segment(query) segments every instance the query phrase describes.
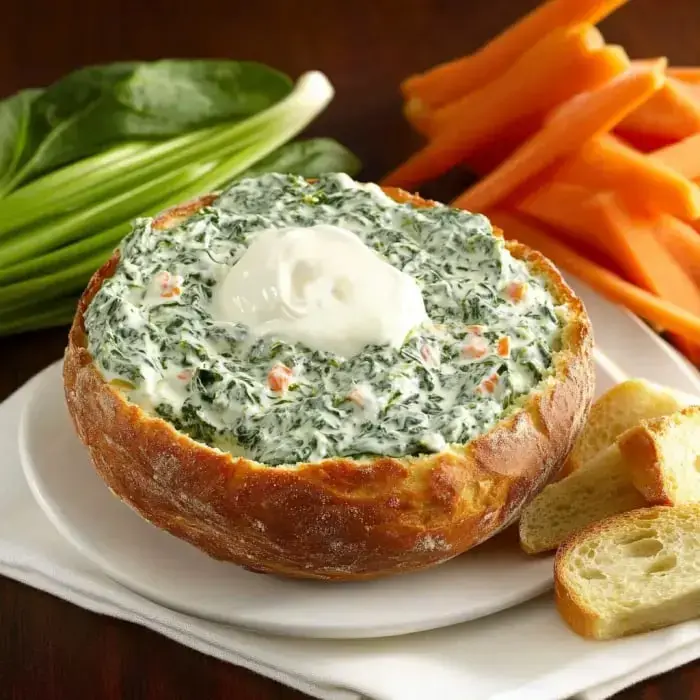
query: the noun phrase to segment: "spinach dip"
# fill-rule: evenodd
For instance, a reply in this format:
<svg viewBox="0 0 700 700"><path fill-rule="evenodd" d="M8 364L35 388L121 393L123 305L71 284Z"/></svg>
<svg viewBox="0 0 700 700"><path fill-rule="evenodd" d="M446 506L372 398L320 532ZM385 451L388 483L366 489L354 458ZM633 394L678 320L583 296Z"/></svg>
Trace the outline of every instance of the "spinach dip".
<svg viewBox="0 0 700 700"><path fill-rule="evenodd" d="M212 204L170 230L157 230L152 219L140 219L120 246L120 260L113 276L105 280L84 315L90 352L100 372L133 402L200 442L269 465L285 465L337 456L402 456L441 451L451 443L465 443L490 429L508 410L552 372L552 354L558 350L566 311L555 303L544 282L510 254L485 217L439 205L428 209L394 201L376 185L356 183L343 174L326 175L311 183L297 176L269 174L236 182ZM233 269L261 230L335 225L353 233L386 263L412 278L421 292L427 319L409 331L401 345L368 345L349 357L270 335L261 336L242 323L221 323L212 311L215 290L226 270Z"/></svg>

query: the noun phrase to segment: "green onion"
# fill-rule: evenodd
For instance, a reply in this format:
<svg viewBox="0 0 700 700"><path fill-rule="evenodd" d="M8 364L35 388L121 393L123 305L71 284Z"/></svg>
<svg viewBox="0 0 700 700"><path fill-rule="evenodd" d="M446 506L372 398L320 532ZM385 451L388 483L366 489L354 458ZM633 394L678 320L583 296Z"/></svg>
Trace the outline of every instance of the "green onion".
<svg viewBox="0 0 700 700"><path fill-rule="evenodd" d="M77 261L57 272L27 280L0 288L0 309L6 310L11 305L20 305L30 299L34 301L50 300L59 296L64 296L84 287L86 279L108 259L114 248L109 248Z"/></svg>
<svg viewBox="0 0 700 700"><path fill-rule="evenodd" d="M40 256L36 256L24 261L0 270L0 290L7 285L60 270L73 261L110 247L114 249L130 228L130 221L125 221L120 224L90 237L86 238Z"/></svg>
<svg viewBox="0 0 700 700"><path fill-rule="evenodd" d="M126 143L44 175L0 199L0 334L66 323L73 313L76 299L92 273L107 260L120 241L129 231L134 218L152 216L169 207L203 194L218 190L273 153L301 131L325 108L333 94L332 86L321 73L311 72L301 77L290 94L268 109L237 123L204 128L157 143ZM345 152L350 159L354 168L357 160Z"/></svg>
<svg viewBox="0 0 700 700"><path fill-rule="evenodd" d="M75 296L64 298L47 303L43 302L23 307L20 312L12 314L0 313L0 336L29 331L58 325L62 325L70 323L75 312L76 306Z"/></svg>
<svg viewBox="0 0 700 700"><path fill-rule="evenodd" d="M79 207L159 175L194 162L228 155L233 151L258 142L263 134L273 131L287 134L286 138L277 142L278 146L298 133L325 107L332 97L332 87L321 73L308 73L300 79L294 91L276 105L246 120L227 127L219 126L201 130L135 152L130 156L112 159L88 173L80 173L58 187L41 185L43 178L13 193L2 201L2 219L0 223L0 235L56 213ZM43 199L37 199L37 189L43 193ZM300 121L301 126L289 128Z"/></svg>
<svg viewBox="0 0 700 700"><path fill-rule="evenodd" d="M108 200L57 221L52 221L36 229L22 232L8 241L0 244L0 270L14 263L30 259L34 255L44 250L51 250L63 244L71 242L94 230L113 225L117 221L140 215L144 208L157 204L163 198L163 192L173 191L198 178L206 171L212 169L212 164L190 166L164 175Z"/></svg>

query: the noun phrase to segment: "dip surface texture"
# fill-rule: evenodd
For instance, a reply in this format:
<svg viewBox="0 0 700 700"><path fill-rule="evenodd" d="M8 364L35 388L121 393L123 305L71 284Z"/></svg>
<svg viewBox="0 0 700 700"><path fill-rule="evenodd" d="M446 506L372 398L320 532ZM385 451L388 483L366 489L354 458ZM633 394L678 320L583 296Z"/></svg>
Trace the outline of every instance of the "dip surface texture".
<svg viewBox="0 0 700 700"><path fill-rule="evenodd" d="M420 208L395 202L376 186L356 183L344 175L326 175L310 183L299 177L274 174L236 182L211 205L171 230L156 230L149 219L139 220L120 248L120 260L113 276L105 280L84 316L89 350L103 376L148 413L162 417L197 441L270 465L286 465L338 456L390 455L403 456L446 450L486 432L552 371L552 356L559 348L566 310L555 302L545 285L523 262L512 257L485 217L445 207ZM349 357L310 348L307 344L256 334L250 326L217 320L214 301L223 280L261 231L293 227L304 228L331 225L352 232L382 260L416 281L429 319L411 330L400 347L369 345Z"/></svg>

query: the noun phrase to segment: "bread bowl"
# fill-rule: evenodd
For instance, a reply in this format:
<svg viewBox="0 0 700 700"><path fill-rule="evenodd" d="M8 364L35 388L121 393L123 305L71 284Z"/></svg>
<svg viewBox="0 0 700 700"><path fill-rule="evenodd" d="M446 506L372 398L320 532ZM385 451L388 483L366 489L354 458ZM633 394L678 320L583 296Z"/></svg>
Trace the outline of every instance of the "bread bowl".
<svg viewBox="0 0 700 700"><path fill-rule="evenodd" d="M95 274L81 298L69 336L64 365L65 398L80 440L87 446L95 468L115 494L152 523L213 556L256 571L305 578L342 580L365 579L416 570L443 562L480 543L511 523L523 505L543 486L566 457L587 416L593 392L592 333L584 307L546 258L522 245L493 235L486 219L459 212L407 193L354 183L344 176L327 176L311 183L289 176L265 176L252 184L235 185L219 200L213 194L165 212L128 239L168 246L186 230L211 231L217 216L236 221L268 216L266 208L250 212L227 208L227 201L251 202L250 188L262 188L270 209L277 211L292 185L306 207L320 191L330 192L336 199L359 197L380 208L382 217L432 226L428 247L453 245L440 218L477 227L469 233L500 256L492 274L506 277L513 270L530 277L536 300L548 307L551 322L500 296L493 303L504 314L522 314L523 329L546 321L555 340L547 355L543 341L522 331L525 358L539 346L543 361L540 380L517 395L508 367L520 361L487 356L459 360L458 380L499 365L503 375L489 374L499 386L492 397L471 389L469 407L500 406L482 426L475 418L472 437L458 444L403 441L411 446L402 454L352 453L365 431L383 426L382 420L355 419L344 405L337 410L347 419L339 433L350 432L347 445L336 435L319 436L343 446L343 454L328 454L319 459L296 459L295 427L280 421L281 428L253 449L220 449L195 432L195 439L135 396L142 390L105 371L109 351L96 344L99 363L88 346L104 336L86 327L86 316L94 329L110 327L102 312L108 292L129 277L119 251ZM134 252L127 243L125 261L148 258L143 247ZM122 356L137 353L138 337L122 345ZM122 304L128 285L108 299L112 305ZM274 464L261 463L250 455L274 454ZM409 361L430 377L419 356ZM425 410L425 421L446 421L442 412L432 418ZM470 416L466 407L456 405L457 416ZM323 216L332 216L333 206L322 205ZM458 226L454 245L464 245ZM276 394L265 405L277 408ZM423 264L416 253L405 258ZM267 408L254 414L266 420ZM396 429L394 440L406 438ZM308 353L294 344L293 352ZM229 404L222 411L239 409ZM394 247L386 255L399 255Z"/></svg>

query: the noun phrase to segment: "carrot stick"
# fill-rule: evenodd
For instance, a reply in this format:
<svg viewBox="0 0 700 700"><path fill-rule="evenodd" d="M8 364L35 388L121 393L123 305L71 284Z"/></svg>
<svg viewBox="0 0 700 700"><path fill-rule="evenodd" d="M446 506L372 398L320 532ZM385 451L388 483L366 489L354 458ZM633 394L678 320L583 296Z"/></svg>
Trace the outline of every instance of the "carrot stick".
<svg viewBox="0 0 700 700"><path fill-rule="evenodd" d="M555 181L537 189L512 204L516 210L542 222L548 226L556 229L574 249L589 256L593 250L599 258L609 258L609 248L592 233L604 226L600 210L590 205L596 191L580 185Z"/></svg>
<svg viewBox="0 0 700 700"><path fill-rule="evenodd" d="M689 84L700 85L700 67L669 67L666 72L668 76Z"/></svg>
<svg viewBox="0 0 700 700"><path fill-rule="evenodd" d="M617 127L617 131L626 138L652 137L667 143L686 138L700 131L700 101L691 88L675 78L668 78L663 88L646 102L623 119Z"/></svg>
<svg viewBox="0 0 700 700"><path fill-rule="evenodd" d="M513 125L503 134L477 149L465 159L464 164L473 172L481 176L486 175L497 167L507 158L525 141L530 138L542 126L538 122L523 119Z"/></svg>
<svg viewBox="0 0 700 700"><path fill-rule="evenodd" d="M689 225L673 217L663 214L659 219L658 225L654 229L654 234L658 242L671 254L678 264L694 282L696 286L700 288L700 235ZM700 344L692 342L677 334L672 334L671 339L674 344L693 364L700 365Z"/></svg>
<svg viewBox="0 0 700 700"><path fill-rule="evenodd" d="M700 344L692 342L681 335L673 333L668 335L671 341L683 355L695 365L700 367Z"/></svg>
<svg viewBox="0 0 700 700"><path fill-rule="evenodd" d="M696 284L700 289L700 236L697 231L686 223L672 216L665 214L660 214L657 223L653 229L653 233L656 239L671 255L677 263Z"/></svg>
<svg viewBox="0 0 700 700"><path fill-rule="evenodd" d="M669 252L657 239L654 231L659 225L660 218L656 215L632 214L614 193L602 193L591 199L591 207L597 208L605 225L603 229L590 232L600 238L602 244L607 246L611 254L621 267L630 281L668 301L682 307L700 317L700 289Z"/></svg>
<svg viewBox="0 0 700 700"><path fill-rule="evenodd" d="M426 107L418 100L409 100L403 104L403 115L406 120L417 133L428 136L430 129L432 114L432 110Z"/></svg>
<svg viewBox="0 0 700 700"><path fill-rule="evenodd" d="M455 165L468 159L470 154L500 138L519 124L534 122L533 128L538 128L548 101L550 106L562 96L575 94L582 89L603 85L615 76L623 75L629 64L627 57L617 46L596 50L590 48L590 43L596 41L597 30L590 27L586 30L571 30L547 41L549 46L561 40L559 59L549 61L538 70L531 67L526 73L516 66L499 80L480 91L462 108L466 111L459 118L453 117L451 124L443 133L436 134L434 140L385 177L383 184L414 189L424 181L439 176ZM542 94L538 102L532 102L533 85L539 81ZM589 62L585 70L573 71L571 67L576 63L581 64ZM534 69L537 75L534 79L524 77ZM572 58L563 61L564 51ZM553 85L563 86L554 90Z"/></svg>
<svg viewBox="0 0 700 700"><path fill-rule="evenodd" d="M594 189L602 190L606 189L617 190L629 201L643 201L648 206L685 219L695 219L700 217L700 188L683 173L664 163L663 157L652 159L628 146L612 135L604 134L586 142L556 173L556 179ZM700 174L700 140L698 142L698 174Z"/></svg>
<svg viewBox="0 0 700 700"><path fill-rule="evenodd" d="M665 60L661 59L649 67L635 67L597 90L574 97L557 110L544 127L489 175L455 200L452 205L474 211L490 209L511 195L517 188L572 152L581 144L594 137L610 130L664 84Z"/></svg>
<svg viewBox="0 0 700 700"><path fill-rule="evenodd" d="M655 151L651 155L651 159L658 163L675 171L684 177L694 180L700 178L700 132L683 140Z"/></svg>
<svg viewBox="0 0 700 700"><path fill-rule="evenodd" d="M426 106L433 107L440 106L484 85L500 75L523 53L540 40L555 30L583 23L596 24L628 0L549 0L514 24L473 54L438 66L422 74L411 76L402 83L402 90L407 99L420 99Z"/></svg>
<svg viewBox="0 0 700 700"><path fill-rule="evenodd" d="M436 134L465 125L481 115L492 118L500 111L508 112L512 104L520 112L544 115L560 103L577 93L605 82L627 67L629 63L625 54L623 63L613 75L607 74L601 79L595 75L592 82L589 74L597 70L590 68L592 54L604 48L604 40L599 31L591 25L578 25L573 28L555 31L538 42L516 59L508 69L485 85L459 99L433 111L429 119L429 133Z"/></svg>
<svg viewBox="0 0 700 700"><path fill-rule="evenodd" d="M489 213L492 223L502 229L506 237L518 240L534 249L539 250L556 264L582 280L609 300L622 305L653 324L676 333L695 342L700 343L700 317L641 289L578 254L566 245L556 240L522 217L502 210Z"/></svg>

